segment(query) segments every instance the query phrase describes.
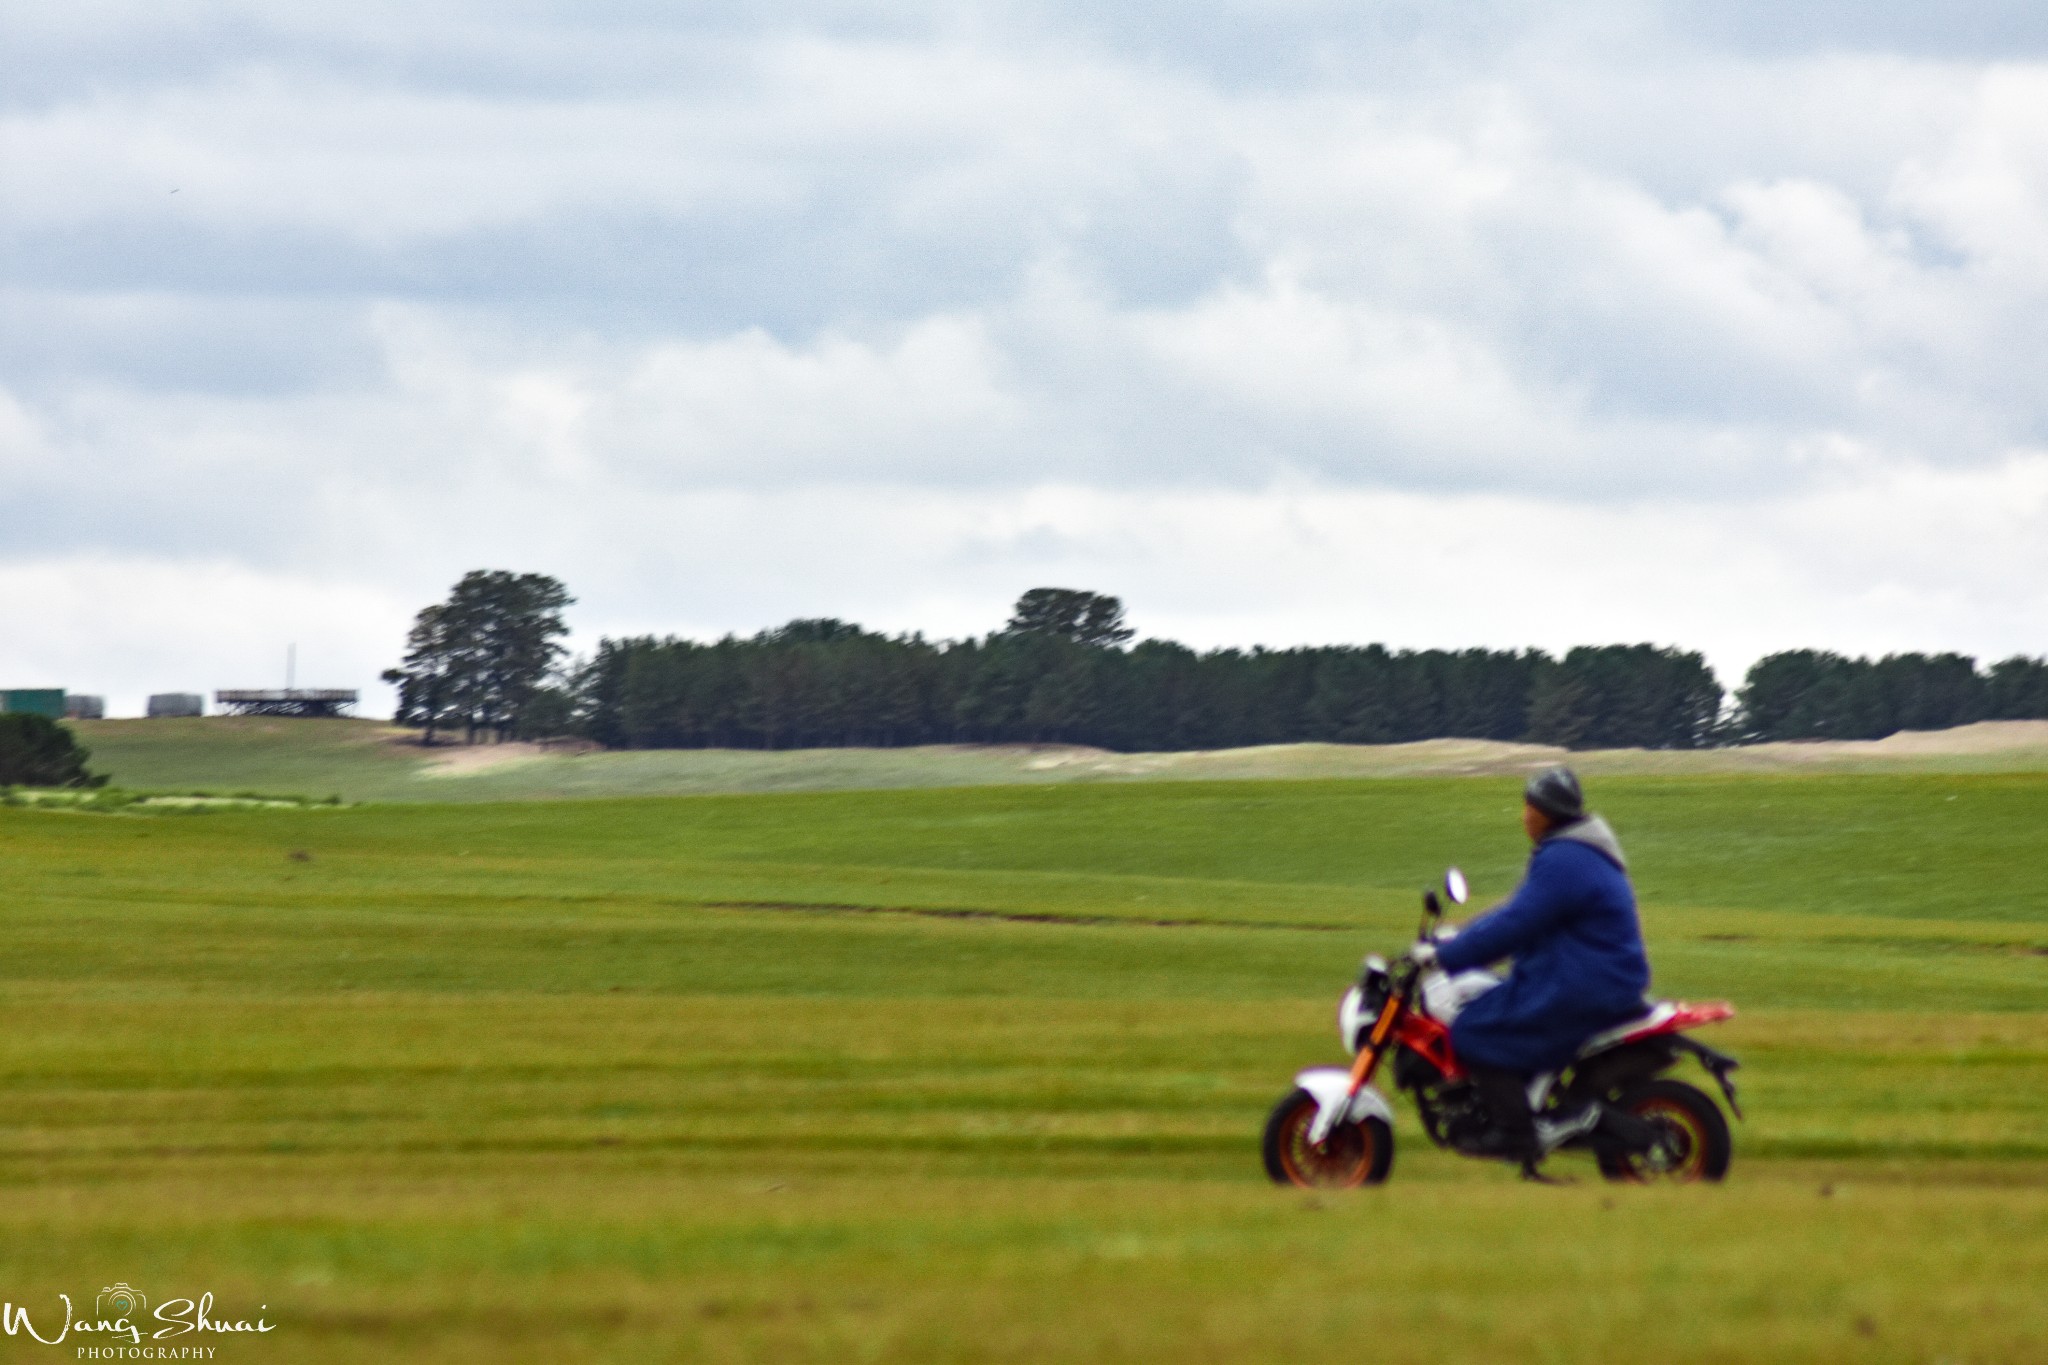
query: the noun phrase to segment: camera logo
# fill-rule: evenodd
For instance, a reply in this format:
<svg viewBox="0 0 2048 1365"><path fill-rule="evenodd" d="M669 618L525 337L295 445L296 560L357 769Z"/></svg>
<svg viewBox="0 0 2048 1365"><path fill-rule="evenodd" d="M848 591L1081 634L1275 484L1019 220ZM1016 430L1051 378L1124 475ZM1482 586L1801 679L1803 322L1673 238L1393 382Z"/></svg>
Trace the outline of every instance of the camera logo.
<svg viewBox="0 0 2048 1365"><path fill-rule="evenodd" d="M148 1302L145 1296L131 1288L126 1282L118 1282L102 1289L95 1299L95 1314L103 1320L139 1316L146 1311Z"/></svg>

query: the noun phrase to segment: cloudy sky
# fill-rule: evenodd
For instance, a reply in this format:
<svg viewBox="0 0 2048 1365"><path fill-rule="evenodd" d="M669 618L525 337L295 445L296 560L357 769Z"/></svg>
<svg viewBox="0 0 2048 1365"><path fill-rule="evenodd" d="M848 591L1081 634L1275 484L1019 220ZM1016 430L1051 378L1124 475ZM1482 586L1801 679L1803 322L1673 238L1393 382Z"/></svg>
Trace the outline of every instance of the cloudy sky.
<svg viewBox="0 0 2048 1365"><path fill-rule="evenodd" d="M1704 649L1728 681L1773 648L2048 653L2048 13L2039 4L1865 0L1519 3L1508 0L1014 0L983 4L761 0L76 0L0 8L0 685L68 685L134 713L148 691L278 684L293 641L303 684L363 687L375 712L410 616L473 566L554 573L572 588L578 643L625 631L710 635L819 614L949 636L991 629L1020 590L1045 583L1120 593L1139 629L1201 645L1340 641L1507 646L1650 640Z"/></svg>

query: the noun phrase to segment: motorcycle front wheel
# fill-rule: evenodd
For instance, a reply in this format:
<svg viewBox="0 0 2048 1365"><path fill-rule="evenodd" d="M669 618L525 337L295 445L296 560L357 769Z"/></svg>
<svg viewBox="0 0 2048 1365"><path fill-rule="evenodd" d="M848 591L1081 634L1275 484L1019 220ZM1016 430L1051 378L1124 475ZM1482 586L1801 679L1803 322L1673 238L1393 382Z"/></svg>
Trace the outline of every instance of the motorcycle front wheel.
<svg viewBox="0 0 2048 1365"><path fill-rule="evenodd" d="M1382 1183L1388 1176L1393 1160L1393 1133L1387 1122L1372 1116L1359 1123L1338 1124L1319 1150L1307 1139L1317 1112L1317 1101L1308 1091L1297 1088L1282 1098L1274 1108L1265 1127L1262 1146L1265 1168L1273 1182L1308 1188L1343 1188Z"/></svg>
<svg viewBox="0 0 2048 1365"><path fill-rule="evenodd" d="M1658 1078L1629 1088L1616 1099L1616 1106L1661 1130L1662 1152L1645 1154L1601 1149L1596 1156L1602 1173L1608 1180L1636 1183L1686 1183L1723 1180L1732 1158L1732 1140L1726 1120L1713 1100L1695 1087L1679 1081Z"/></svg>

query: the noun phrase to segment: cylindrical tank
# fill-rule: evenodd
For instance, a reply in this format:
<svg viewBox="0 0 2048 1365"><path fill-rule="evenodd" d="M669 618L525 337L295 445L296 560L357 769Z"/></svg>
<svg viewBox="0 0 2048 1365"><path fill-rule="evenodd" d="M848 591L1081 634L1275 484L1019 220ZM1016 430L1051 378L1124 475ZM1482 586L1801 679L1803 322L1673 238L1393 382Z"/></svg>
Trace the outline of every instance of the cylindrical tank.
<svg viewBox="0 0 2048 1365"><path fill-rule="evenodd" d="M198 717L204 715L204 700L202 695L186 693L152 694L148 699L146 715L151 718Z"/></svg>

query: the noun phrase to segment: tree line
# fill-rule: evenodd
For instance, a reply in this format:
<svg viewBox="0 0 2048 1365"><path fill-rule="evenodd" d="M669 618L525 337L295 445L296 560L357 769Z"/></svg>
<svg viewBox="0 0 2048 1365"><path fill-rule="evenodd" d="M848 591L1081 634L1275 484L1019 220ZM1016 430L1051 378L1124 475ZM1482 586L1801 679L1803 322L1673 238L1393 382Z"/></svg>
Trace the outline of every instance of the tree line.
<svg viewBox="0 0 2048 1365"><path fill-rule="evenodd" d="M1876 737L1903 728L1939 728L1986 718L2048 717L2048 660L2016 657L1981 673L1967 656L1903 654L1872 661L1805 650L1761 659L1731 701L1700 653L1647 644L1582 646L1555 657L1540 650L1391 650L1381 645L1197 650L1165 639L1136 641L1115 596L1046 587L1024 593L1004 627L979 638L934 641L916 633L888 635L832 618L801 619L753 635L706 642L671 636L604 638L586 661L559 668L566 589L546 576L477 572L463 578L447 602L421 611L403 666L386 675L400 690L399 720L428 731L488 737L577 735L613 748L894 746L950 742L1083 744L1124 751L1166 751L1308 741L1374 744L1452 737L1538 742L1578 749L1620 747L1676 749L1781 739Z"/></svg>
<svg viewBox="0 0 2048 1365"><path fill-rule="evenodd" d="M1900 731L1938 729L1985 719L2048 719L2048 659L2013 656L1981 672L1973 658L1955 653L1889 655L1879 659L1851 658L1825 651L1797 650L1769 655L1753 665L1737 695L1732 738L1744 741L1819 739L1874 739Z"/></svg>

